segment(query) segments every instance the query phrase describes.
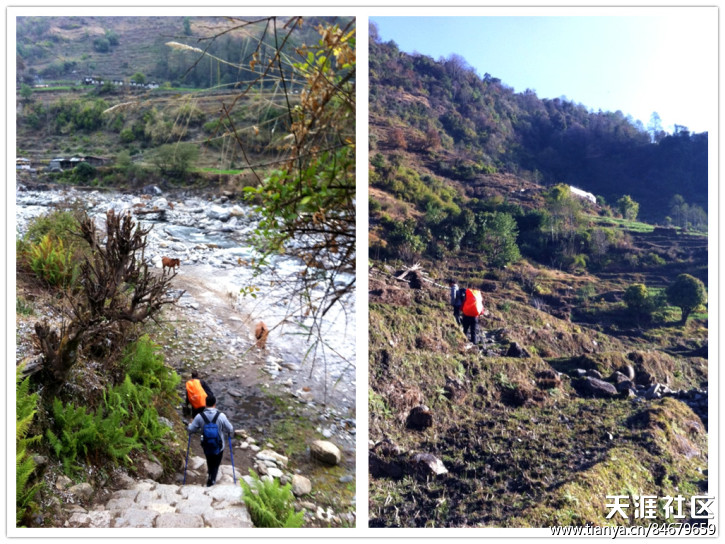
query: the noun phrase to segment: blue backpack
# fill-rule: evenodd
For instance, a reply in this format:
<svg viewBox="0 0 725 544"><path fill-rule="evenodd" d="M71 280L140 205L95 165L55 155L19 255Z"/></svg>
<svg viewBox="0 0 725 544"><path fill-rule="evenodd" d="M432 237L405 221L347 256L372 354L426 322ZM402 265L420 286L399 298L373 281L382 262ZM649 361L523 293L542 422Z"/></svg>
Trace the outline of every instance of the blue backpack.
<svg viewBox="0 0 725 544"><path fill-rule="evenodd" d="M218 424L216 422L219 416L220 412L216 413L211 421L206 416L204 412L200 413L200 414L205 423L202 432L202 446L203 450L206 455L217 455L222 451L223 443Z"/></svg>

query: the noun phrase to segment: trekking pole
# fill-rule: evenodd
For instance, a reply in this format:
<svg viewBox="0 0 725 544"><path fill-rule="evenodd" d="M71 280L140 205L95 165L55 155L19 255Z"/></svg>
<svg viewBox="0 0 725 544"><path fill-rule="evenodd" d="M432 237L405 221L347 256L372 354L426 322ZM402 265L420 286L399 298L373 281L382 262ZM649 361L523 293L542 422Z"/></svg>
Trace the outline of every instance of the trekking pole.
<svg viewBox="0 0 725 544"><path fill-rule="evenodd" d="M234 463L233 456L231 436L228 436L229 442L229 447L230 455L232 466L232 471L234 484L236 485L236 479Z"/></svg>
<svg viewBox="0 0 725 544"><path fill-rule="evenodd" d="M189 433L189 439L187 449L186 459L185 464L184 475L183 484L181 485L185 485L186 475L188 462L188 458L190 446L191 437L191 433Z"/></svg>

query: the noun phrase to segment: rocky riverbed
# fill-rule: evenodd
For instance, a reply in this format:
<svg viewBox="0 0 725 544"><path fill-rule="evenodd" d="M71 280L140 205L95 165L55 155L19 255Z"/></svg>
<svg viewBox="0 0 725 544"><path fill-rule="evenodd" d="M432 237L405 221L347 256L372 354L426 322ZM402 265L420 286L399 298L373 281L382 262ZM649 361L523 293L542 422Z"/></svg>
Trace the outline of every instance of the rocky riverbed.
<svg viewBox="0 0 725 544"><path fill-rule="evenodd" d="M290 313L276 287L253 277L247 263L256 256L248 241L257 219L252 210L225 197L208 197L182 193L168 195L151 186L144 194L58 189L39 191L19 186L16 197L16 234L23 235L30 219L59 206L82 207L101 224L108 209L133 213L144 226L151 226L145 258L160 274L162 256L181 260L171 286L181 295L176 305L166 309L160 323L152 328L152 337L161 347L167 362L186 380L191 370L196 368L216 393L219 408L225 412L238 432L233 443L234 463L240 474L247 475L250 468L264 476L279 478L283 483L304 480L310 482L310 490L299 496L311 524L347 526L355 524L355 315L352 297L333 309L322 324L324 343L314 347L315 339L307 336L305 320ZM309 446L317 439L333 442L341 452L339 463L332 465L313 459ZM280 256L274 260L275 277L290 280L303 268L300 262ZM254 327L261 320L271 329L265 349L255 346ZM288 459L285 467L269 466L271 461L256 457L265 449ZM184 467L179 467L172 481L157 481L157 485L180 485ZM253 285L259 290L256 298L239 296L240 288ZM93 523L86 510L77 514L74 524ZM206 474L188 474L191 485L202 484ZM197 439L191 439L192 456L203 456ZM18 347L18 360L26 356L29 345L21 341ZM133 489L139 482L135 481L118 489ZM97 504L113 498L98 496ZM200 523L209 524L203 515Z"/></svg>

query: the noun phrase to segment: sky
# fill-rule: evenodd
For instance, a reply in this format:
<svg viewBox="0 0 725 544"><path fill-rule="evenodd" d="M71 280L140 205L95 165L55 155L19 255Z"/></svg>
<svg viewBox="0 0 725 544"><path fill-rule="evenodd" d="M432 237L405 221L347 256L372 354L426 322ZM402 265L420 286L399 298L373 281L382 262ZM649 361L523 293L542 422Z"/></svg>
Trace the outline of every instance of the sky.
<svg viewBox="0 0 725 544"><path fill-rule="evenodd" d="M482 77L486 72L520 93L527 89L535 90L539 98L564 97L593 111L621 111L648 126L653 112L658 112L666 132L674 133L674 124L686 126L692 132L711 132L717 129L718 110L717 13L713 8L671 8L648 11L640 9L634 15L608 15L586 16L479 16L371 17L383 42L393 40L402 51L427 55L437 60L454 54L461 55Z"/></svg>

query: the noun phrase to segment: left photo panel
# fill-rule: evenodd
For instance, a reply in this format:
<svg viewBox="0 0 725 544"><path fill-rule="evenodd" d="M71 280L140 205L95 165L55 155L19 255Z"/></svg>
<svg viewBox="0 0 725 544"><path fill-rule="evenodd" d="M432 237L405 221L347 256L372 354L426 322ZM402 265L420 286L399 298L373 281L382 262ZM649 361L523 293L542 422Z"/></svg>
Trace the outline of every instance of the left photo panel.
<svg viewBox="0 0 725 544"><path fill-rule="evenodd" d="M356 528L356 310L355 306L356 216L356 19L352 17L245 15L237 8L214 16L127 16L117 11L88 14L78 9L53 15L27 9L8 10L8 141L15 194L8 193L8 243L14 215L15 251L8 251L8 298L16 300L14 344L15 358L14 390L16 441L15 509L15 536L34 528L62 528L82 537L88 529L141 528L154 537L157 529L245 528L247 535L267 536L266 528Z"/></svg>

